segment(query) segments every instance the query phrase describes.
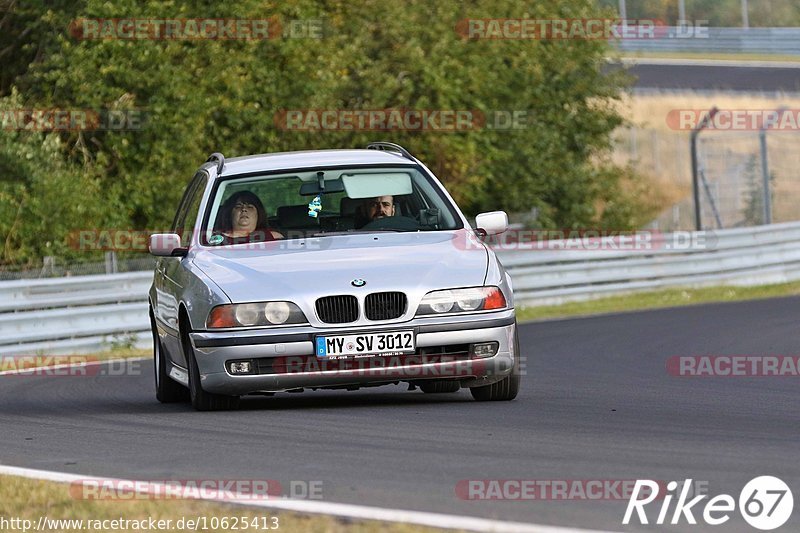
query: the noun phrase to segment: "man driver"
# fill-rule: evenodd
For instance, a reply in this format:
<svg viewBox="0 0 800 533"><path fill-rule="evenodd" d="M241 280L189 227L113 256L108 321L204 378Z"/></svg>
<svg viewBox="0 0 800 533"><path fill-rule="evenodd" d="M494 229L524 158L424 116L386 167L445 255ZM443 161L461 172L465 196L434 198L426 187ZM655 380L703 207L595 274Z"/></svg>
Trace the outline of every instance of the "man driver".
<svg viewBox="0 0 800 533"><path fill-rule="evenodd" d="M364 210L369 221L372 221L381 218L395 216L395 206L392 195L387 195L368 199L365 201Z"/></svg>

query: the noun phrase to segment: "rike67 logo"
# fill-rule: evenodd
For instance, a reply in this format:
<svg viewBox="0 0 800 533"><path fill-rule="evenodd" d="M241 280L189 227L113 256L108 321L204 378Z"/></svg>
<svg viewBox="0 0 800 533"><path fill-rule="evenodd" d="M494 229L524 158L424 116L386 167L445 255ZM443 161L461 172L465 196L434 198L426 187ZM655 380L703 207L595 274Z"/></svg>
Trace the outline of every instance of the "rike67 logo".
<svg viewBox="0 0 800 533"><path fill-rule="evenodd" d="M761 530L772 530L784 525L791 515L793 508L793 495L787 484L777 477L769 476L760 476L749 481L741 491L738 498L738 509L745 521L754 528ZM703 505L699 505L708 495L702 494L689 499L692 480L688 478L681 487L675 480L667 483L667 493L661 501L661 506L654 524L659 525L669 524L678 525L683 520L688 524L698 524L694 513L700 513L705 523L711 525L721 525L726 523L736 509L737 503L732 495L722 494L712 497ZM627 506L622 523L626 525L630 524L635 510L639 523L645 525L650 524L645 508L659 497L658 482L650 480L637 480ZM677 501L669 519L671 504L676 495Z"/></svg>

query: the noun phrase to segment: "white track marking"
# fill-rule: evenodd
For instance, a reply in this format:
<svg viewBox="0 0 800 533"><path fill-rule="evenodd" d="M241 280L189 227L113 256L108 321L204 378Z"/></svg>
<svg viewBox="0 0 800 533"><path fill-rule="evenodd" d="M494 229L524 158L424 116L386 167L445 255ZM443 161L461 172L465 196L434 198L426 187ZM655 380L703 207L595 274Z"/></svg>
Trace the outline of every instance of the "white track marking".
<svg viewBox="0 0 800 533"><path fill-rule="evenodd" d="M246 495L239 495L241 498L217 497L208 498L202 496L199 490L196 499L207 501L314 514L323 514L352 519L371 520L405 523L448 529L457 529L482 532L507 533L609 533L601 531L486 519L436 513L307 500L285 499L254 500ZM0 465L0 474L61 483L70 483L88 481L111 484L121 482L132 483L136 480L106 478ZM157 494L167 493L167 486L160 483L143 481L146 486L140 493L153 492Z"/></svg>

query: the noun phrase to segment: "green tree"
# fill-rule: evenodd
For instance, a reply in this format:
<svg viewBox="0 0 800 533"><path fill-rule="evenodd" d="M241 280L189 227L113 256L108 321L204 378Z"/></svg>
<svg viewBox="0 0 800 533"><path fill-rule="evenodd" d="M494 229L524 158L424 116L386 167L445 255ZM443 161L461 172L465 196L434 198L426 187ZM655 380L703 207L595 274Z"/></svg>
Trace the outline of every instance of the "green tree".
<svg viewBox="0 0 800 533"><path fill-rule="evenodd" d="M182 189L200 162L213 150L230 156L296 149L360 147L372 140L387 139L406 145L441 178L470 215L489 208L525 212L536 206L544 226L573 227L612 223L617 230L641 223L643 216L631 191L638 189L635 176L607 162L611 132L623 121L612 106L626 80L624 74L603 69L610 46L603 40L470 40L456 31L456 25L465 18L587 18L607 15L590 0L561 0L523 5L511 0L472 0L468 2L303 0L284 2L242 1L234 3L183 1L86 0L80 7L40 9L38 23L61 26L63 31L50 34L40 56L13 79L19 91L14 105L33 107L140 109L146 111L146 126L139 130L59 132L51 149L32 150L32 163L45 170L56 163L53 199L41 195L41 202L87 202L87 196L70 196L66 184L83 186L99 210L88 220L99 226L144 229L165 227L170 221ZM324 39L283 38L264 40L76 40L66 29L75 16L89 18L279 18L287 28L289 20L322 20ZM295 109L385 109L476 110L490 117L497 111L525 113L525 128L505 130L483 128L464 132L399 131L287 131L275 125L276 112ZM12 224L16 213L10 208L0 212L4 238L26 253L6 254L7 259L45 255L41 243ZM6 147L3 157L12 165L18 147L42 146L42 134L0 132ZM2 185L4 197L28 198L39 194L28 179ZM72 222L65 216L48 228L54 242L69 232ZM25 9L13 20L29 20L34 12Z"/></svg>
<svg viewBox="0 0 800 533"><path fill-rule="evenodd" d="M68 248L70 231L96 227L104 211L100 181L82 168L64 159L65 147L57 134L34 133L0 130L0 236L2 248L0 259L3 263L22 264L34 262L46 255L72 257L82 254ZM15 92L0 101L0 113L21 109L20 95Z"/></svg>

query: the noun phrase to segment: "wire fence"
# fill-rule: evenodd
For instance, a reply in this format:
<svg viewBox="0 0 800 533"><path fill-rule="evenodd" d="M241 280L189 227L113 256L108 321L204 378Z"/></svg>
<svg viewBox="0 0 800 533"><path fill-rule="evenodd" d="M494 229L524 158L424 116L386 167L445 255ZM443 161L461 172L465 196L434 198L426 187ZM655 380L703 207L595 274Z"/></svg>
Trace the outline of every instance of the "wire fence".
<svg viewBox="0 0 800 533"><path fill-rule="evenodd" d="M23 279L34 279L79 276L101 274L108 274L152 270L155 265L156 258L147 254L141 257L121 259L113 252L106 252L104 260L96 262L66 262L58 257L48 256L44 257L41 266L18 268L14 269L7 267L0 269L0 281Z"/></svg>
<svg viewBox="0 0 800 533"><path fill-rule="evenodd" d="M763 142L759 131L722 132L702 132L698 142L698 172L702 223L705 229L721 229L800 220L800 140L800 131L776 131L766 133ZM617 132L615 157L617 163L628 164L678 200L663 211L651 224L652 229L665 231L686 230L695 228L689 132L669 132L651 129L628 128Z"/></svg>

